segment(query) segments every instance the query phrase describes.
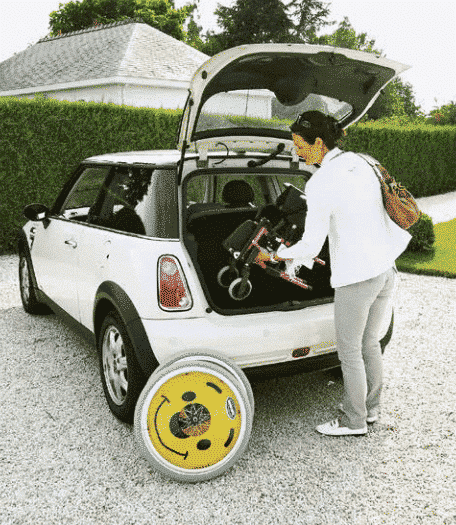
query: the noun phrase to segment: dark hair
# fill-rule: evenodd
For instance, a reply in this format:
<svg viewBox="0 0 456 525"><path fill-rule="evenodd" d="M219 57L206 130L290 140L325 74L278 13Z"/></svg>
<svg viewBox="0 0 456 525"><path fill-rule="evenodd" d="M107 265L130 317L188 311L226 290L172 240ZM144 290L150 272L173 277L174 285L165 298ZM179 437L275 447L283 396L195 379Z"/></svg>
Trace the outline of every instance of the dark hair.
<svg viewBox="0 0 456 525"><path fill-rule="evenodd" d="M333 149L336 145L337 140L340 139L343 134L343 130L335 119L318 111L308 111L310 112L305 112L298 116L297 120L290 126L292 132L301 136L309 144L314 144L317 137L320 137L329 150Z"/></svg>

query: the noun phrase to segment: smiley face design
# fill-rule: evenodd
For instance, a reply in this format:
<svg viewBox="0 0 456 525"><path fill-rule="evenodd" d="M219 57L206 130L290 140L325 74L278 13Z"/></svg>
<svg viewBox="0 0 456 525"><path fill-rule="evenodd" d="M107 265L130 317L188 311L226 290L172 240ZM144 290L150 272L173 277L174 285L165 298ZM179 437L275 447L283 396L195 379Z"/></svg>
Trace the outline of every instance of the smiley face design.
<svg viewBox="0 0 456 525"><path fill-rule="evenodd" d="M215 374L208 371L188 371L179 371L164 378L155 390L148 405L147 418L147 430L151 445L164 461L184 469L203 469L221 462L227 457L239 438L242 424L241 411L235 390L230 385Z"/></svg>

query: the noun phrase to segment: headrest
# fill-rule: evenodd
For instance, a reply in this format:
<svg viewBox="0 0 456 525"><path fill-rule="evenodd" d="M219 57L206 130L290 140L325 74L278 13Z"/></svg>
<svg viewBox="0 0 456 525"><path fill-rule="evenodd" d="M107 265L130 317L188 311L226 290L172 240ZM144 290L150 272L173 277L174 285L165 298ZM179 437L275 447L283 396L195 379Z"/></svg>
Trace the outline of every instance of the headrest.
<svg viewBox="0 0 456 525"><path fill-rule="evenodd" d="M225 185L222 194L222 200L226 203L231 207L245 207L249 205L254 199L254 192L251 186L246 182L242 180L232 180Z"/></svg>

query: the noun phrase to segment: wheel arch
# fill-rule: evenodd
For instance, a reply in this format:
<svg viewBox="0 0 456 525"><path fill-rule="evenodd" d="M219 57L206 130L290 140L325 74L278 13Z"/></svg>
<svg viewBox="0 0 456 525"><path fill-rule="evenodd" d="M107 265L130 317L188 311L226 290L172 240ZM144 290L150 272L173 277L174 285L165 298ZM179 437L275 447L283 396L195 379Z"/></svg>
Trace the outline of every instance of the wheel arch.
<svg viewBox="0 0 456 525"><path fill-rule="evenodd" d="M29 272L33 288L39 300L45 302L40 290L39 290L34 268L31 256L30 247L28 241L27 236L23 229L21 229L18 234L17 243L18 255L23 254L27 260L29 267Z"/></svg>
<svg viewBox="0 0 456 525"><path fill-rule="evenodd" d="M126 328L129 337L133 345L136 357L141 368L147 379L159 365L149 341L141 319L133 303L126 292L117 284L111 281L106 281L100 285L96 294L95 303L93 314L93 324L96 341L98 341L103 320L109 312L114 310L118 313Z"/></svg>

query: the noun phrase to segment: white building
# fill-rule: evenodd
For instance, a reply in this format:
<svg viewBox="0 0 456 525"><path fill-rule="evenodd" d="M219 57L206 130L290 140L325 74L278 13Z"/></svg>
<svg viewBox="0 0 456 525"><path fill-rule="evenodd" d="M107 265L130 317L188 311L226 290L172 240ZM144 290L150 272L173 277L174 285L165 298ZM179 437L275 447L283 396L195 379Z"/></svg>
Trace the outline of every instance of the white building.
<svg viewBox="0 0 456 525"><path fill-rule="evenodd" d="M0 97L8 96L33 98L38 93L54 99L72 101L90 101L140 107L175 109L183 108L187 98L190 79L201 64L206 61L209 57L188 45L146 24L129 20L117 23L97 26L51 38L42 39L36 44L0 63ZM271 97L252 93L251 98L258 98L255 105L256 117L271 118ZM225 113L238 113L230 96ZM239 114L242 114L244 104L240 97Z"/></svg>

